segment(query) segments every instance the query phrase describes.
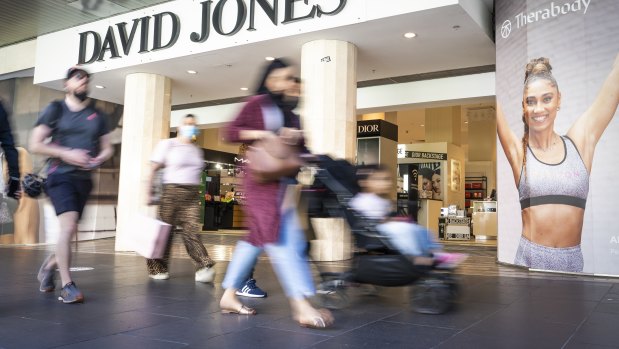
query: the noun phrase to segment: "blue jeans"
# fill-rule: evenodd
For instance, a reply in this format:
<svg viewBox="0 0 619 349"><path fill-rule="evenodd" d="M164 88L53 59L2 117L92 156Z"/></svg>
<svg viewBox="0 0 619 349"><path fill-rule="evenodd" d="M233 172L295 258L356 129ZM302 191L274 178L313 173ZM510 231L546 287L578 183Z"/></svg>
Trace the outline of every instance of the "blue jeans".
<svg viewBox="0 0 619 349"><path fill-rule="evenodd" d="M414 256L428 256L432 250L440 250L442 246L435 241L431 232L424 227L415 223L405 222L388 222L377 225L378 231L389 239L395 249L396 248L402 254Z"/></svg>
<svg viewBox="0 0 619 349"><path fill-rule="evenodd" d="M222 284L223 289L240 289L248 278L260 254L265 250L287 297L293 299L301 299L313 295L315 290L308 261L305 255L306 241L297 216L294 210L290 210L282 215L280 228L279 241L275 243L265 244L264 248L253 245L245 241L238 241Z"/></svg>

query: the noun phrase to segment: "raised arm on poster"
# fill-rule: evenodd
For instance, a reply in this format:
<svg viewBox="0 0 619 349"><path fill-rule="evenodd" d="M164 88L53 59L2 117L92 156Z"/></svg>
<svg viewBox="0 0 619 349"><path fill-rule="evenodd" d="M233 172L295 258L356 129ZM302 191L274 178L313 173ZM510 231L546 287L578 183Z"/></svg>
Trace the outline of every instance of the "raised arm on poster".
<svg viewBox="0 0 619 349"><path fill-rule="evenodd" d="M612 70L602 86L593 103L576 121L568 131L567 136L573 140L581 155L590 173L593 160L594 151L597 144L616 112L619 101L619 53L614 62Z"/></svg>
<svg viewBox="0 0 619 349"><path fill-rule="evenodd" d="M555 121L561 106L561 95L558 84L553 75L549 58L532 59L526 66L524 86L522 119L524 126L524 134L520 139L509 127L501 106L497 104L497 131L500 142L511 167L519 194L522 216L523 231L514 263L538 269L577 272L583 271L583 256L580 248L585 209L589 186L589 179L595 146L615 114L619 100L619 55L612 69L593 103L584 114L578 117L565 136L558 135L555 131Z"/></svg>

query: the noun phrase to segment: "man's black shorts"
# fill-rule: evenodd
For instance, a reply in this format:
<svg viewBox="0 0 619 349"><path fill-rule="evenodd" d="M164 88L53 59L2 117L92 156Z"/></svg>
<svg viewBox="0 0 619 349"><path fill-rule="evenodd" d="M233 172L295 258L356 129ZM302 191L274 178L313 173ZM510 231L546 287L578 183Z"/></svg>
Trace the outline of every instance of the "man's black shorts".
<svg viewBox="0 0 619 349"><path fill-rule="evenodd" d="M92 188L92 181L90 177L76 176L68 173L66 174L52 174L48 176L46 183L45 191L50 198L55 209L57 215L67 212L73 211L78 212L80 218Z"/></svg>

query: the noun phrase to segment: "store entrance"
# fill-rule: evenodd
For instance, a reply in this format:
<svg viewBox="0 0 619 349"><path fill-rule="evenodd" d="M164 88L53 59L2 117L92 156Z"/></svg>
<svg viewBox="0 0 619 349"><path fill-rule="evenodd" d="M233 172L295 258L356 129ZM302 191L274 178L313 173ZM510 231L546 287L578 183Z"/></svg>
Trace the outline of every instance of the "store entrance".
<svg viewBox="0 0 619 349"><path fill-rule="evenodd" d="M358 120L382 119L398 126L397 168L393 170L397 176L397 195L396 200L399 213L407 212L415 217L418 223L427 227L435 233L436 238L447 244L496 246L497 241L496 148L496 123L494 102L474 104L460 104L429 108L406 109L402 110L359 115Z"/></svg>
<svg viewBox="0 0 619 349"><path fill-rule="evenodd" d="M239 150L238 145L220 150L203 148L205 161L205 168L202 175L200 198L200 204L202 208L202 231L216 231L239 232L246 227L245 218L242 207L244 200L243 180L244 174L242 156L237 153L231 153L230 150Z"/></svg>

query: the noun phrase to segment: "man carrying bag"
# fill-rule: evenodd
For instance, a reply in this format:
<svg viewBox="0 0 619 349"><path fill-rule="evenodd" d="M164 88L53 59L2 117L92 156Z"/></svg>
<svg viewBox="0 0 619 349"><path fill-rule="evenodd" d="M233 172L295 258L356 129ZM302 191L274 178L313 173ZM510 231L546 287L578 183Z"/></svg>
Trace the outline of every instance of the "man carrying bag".
<svg viewBox="0 0 619 349"><path fill-rule="evenodd" d="M65 303L80 303L84 301L84 296L73 281L70 274L71 256L71 240L77 232L78 223L92 188L91 171L99 166L113 155L113 150L108 133L107 116L95 109L88 95L89 74L80 67L69 68L64 84L66 95L63 101L53 102L42 112L30 137L30 150L35 153L51 157L45 189L55 209L60 225L60 230L55 253L49 256L43 263L38 274L41 292L53 292L55 288L54 277L57 266L63 284L59 299ZM51 136L51 142L44 141Z"/></svg>

